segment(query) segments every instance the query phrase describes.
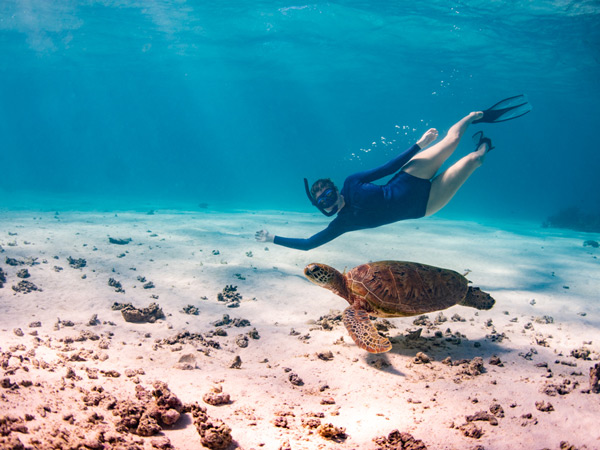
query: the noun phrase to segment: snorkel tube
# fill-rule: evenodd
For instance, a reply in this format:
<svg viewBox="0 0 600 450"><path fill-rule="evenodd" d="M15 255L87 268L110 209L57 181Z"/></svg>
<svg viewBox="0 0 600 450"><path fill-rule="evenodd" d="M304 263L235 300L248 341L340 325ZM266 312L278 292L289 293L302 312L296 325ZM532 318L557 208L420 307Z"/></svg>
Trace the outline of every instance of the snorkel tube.
<svg viewBox="0 0 600 450"><path fill-rule="evenodd" d="M313 206L314 205L323 214L328 217L330 217L337 213L338 209L336 205L331 211L327 211L315 200L311 194L308 181L305 177L304 179L305 190L307 195Z"/></svg>

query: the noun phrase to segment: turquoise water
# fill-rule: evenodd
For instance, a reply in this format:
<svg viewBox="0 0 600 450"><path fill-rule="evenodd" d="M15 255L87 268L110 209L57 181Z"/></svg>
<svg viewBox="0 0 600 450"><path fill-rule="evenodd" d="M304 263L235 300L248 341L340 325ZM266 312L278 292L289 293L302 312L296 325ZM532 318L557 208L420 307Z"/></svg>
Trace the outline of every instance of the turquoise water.
<svg viewBox="0 0 600 450"><path fill-rule="evenodd" d="M599 1L460 1L396 2L354 1L309 3L224 1L220 2L93 0L82 1L4 0L0 3L0 207L14 208L65 201L94 208L183 207L206 203L208 207L310 211L301 180L329 176L340 184L348 174L383 163L418 138L430 126L443 132L462 115L488 106L505 97L526 92L535 110L520 120L480 127L492 138L497 149L440 216L482 216L542 220L562 207L575 206L600 214L600 194L597 126L600 120L600 7ZM457 150L455 159L474 148L469 138Z"/></svg>

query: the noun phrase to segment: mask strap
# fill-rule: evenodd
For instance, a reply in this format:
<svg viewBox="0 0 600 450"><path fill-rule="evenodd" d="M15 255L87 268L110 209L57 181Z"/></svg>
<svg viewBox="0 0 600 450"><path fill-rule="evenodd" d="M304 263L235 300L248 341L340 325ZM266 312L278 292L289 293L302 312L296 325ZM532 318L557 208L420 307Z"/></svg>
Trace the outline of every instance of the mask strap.
<svg viewBox="0 0 600 450"><path fill-rule="evenodd" d="M311 194L308 181L307 178L304 178L304 182L306 194L309 199L314 206L317 206L317 202L316 201Z"/></svg>

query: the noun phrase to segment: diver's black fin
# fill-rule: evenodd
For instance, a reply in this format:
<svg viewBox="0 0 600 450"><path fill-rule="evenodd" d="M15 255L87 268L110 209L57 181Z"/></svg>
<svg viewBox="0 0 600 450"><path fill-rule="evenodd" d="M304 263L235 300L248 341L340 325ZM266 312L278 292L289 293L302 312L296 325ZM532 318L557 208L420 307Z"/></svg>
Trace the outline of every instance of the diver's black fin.
<svg viewBox="0 0 600 450"><path fill-rule="evenodd" d="M507 98L497 103L483 112L484 114L482 118L473 121L472 124L481 123L492 123L501 122L514 119L523 116L532 110L532 107L529 103L526 95L522 94L516 96Z"/></svg>
<svg viewBox="0 0 600 450"><path fill-rule="evenodd" d="M486 143L488 147L486 151L486 153L490 151L494 148L495 148L492 144L491 139L485 136L481 130L473 135L473 140L476 145L475 151L476 150L478 150L480 146L484 143Z"/></svg>

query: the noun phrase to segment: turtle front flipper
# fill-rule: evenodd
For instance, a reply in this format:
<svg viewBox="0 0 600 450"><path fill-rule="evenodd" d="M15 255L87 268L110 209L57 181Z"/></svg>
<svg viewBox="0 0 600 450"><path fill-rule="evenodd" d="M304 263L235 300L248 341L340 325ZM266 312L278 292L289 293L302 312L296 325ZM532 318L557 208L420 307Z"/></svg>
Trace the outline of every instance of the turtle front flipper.
<svg viewBox="0 0 600 450"><path fill-rule="evenodd" d="M359 347L371 353L383 353L388 351L392 348L392 344L388 339L383 337L379 334L371 321L367 312L362 309L357 309L351 306L344 310L343 315L343 322L349 333L352 338Z"/></svg>

